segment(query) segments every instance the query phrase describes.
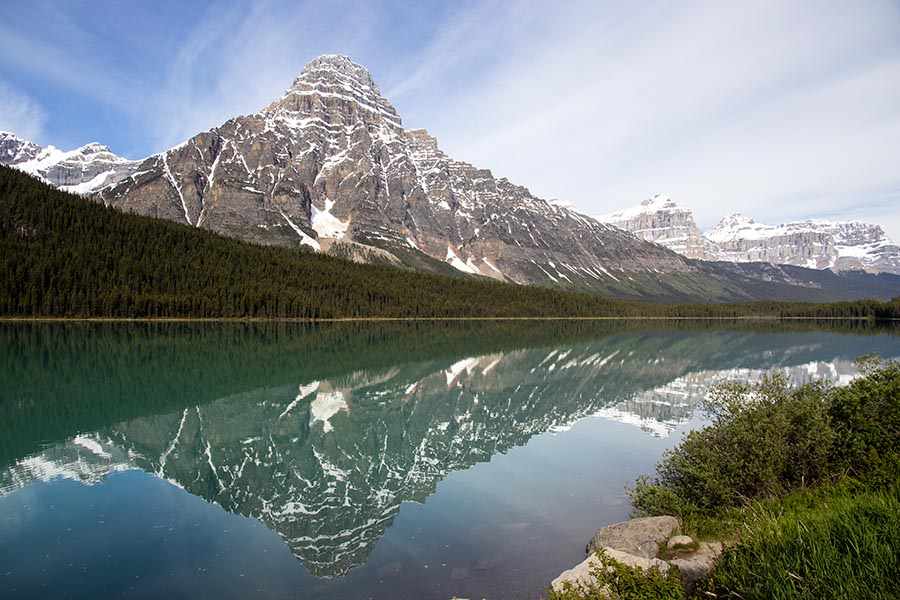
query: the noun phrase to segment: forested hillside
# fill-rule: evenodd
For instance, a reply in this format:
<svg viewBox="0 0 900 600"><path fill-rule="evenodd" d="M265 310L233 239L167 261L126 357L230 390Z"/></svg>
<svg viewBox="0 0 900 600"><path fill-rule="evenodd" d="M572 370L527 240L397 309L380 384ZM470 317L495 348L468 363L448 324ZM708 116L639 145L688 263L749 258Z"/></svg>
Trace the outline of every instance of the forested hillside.
<svg viewBox="0 0 900 600"><path fill-rule="evenodd" d="M18 171L5 167L0 168L0 315L24 317L252 318L290 318L311 319L375 317L406 318L664 316L701 317L758 315L828 317L898 317L900 302L861 301L824 305L766 302L746 304L673 305L620 302L596 296L461 277L424 274L396 268L362 265L331 257L284 248L253 245L182 224L127 214L52 188Z"/></svg>

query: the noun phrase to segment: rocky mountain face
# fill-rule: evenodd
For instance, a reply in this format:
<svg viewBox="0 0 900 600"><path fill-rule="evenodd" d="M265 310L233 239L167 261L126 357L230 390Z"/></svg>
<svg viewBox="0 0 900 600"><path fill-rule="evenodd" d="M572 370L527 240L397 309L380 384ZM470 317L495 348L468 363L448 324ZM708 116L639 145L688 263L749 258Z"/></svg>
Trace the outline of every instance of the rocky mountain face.
<svg viewBox="0 0 900 600"><path fill-rule="evenodd" d="M126 159L111 152L109 148L95 142L71 151L62 151L51 145L44 148L6 132L0 132L0 164L9 165L36 176L48 183L69 192L88 195L102 188L115 184L134 172L139 163Z"/></svg>
<svg viewBox="0 0 900 600"><path fill-rule="evenodd" d="M882 272L900 274L900 248L890 240L879 226L856 221L842 222L819 220L810 220L774 226L758 223L740 214L727 215L716 227L705 234L716 246L719 260L738 262L765 262L801 266L809 268L842 270L859 269L877 273Z"/></svg>
<svg viewBox="0 0 900 600"><path fill-rule="evenodd" d="M832 269L836 271L859 269L874 273L900 274L900 248L890 240L879 226L855 221L841 222L822 220L810 220L774 226L763 224L738 213L727 215L713 228L704 234L697 227L690 210L679 206L666 196L657 195L632 208L601 216L596 219L624 229L643 239L657 243L690 258L733 263L768 263L816 269Z"/></svg>
<svg viewBox="0 0 900 600"><path fill-rule="evenodd" d="M678 206L673 200L666 196L658 194L643 201L638 206L597 217L599 221L607 223L628 231L645 240L659 244L689 258L707 260L717 260L713 246L696 225L691 211Z"/></svg>
<svg viewBox="0 0 900 600"><path fill-rule="evenodd" d="M423 130L405 130L394 108L381 95L368 70L342 56L325 55L310 62L283 96L256 114L237 117L166 152L148 158L129 177L99 193L103 202L136 213L170 219L257 243L304 247L354 259L448 272L463 272L507 281L602 291L626 281L638 296L643 283L635 274L658 283L659 274L703 279L721 295L723 284L679 255L635 238L619 229L533 196L528 190L442 153L433 137ZM725 296L742 297L735 288Z"/></svg>

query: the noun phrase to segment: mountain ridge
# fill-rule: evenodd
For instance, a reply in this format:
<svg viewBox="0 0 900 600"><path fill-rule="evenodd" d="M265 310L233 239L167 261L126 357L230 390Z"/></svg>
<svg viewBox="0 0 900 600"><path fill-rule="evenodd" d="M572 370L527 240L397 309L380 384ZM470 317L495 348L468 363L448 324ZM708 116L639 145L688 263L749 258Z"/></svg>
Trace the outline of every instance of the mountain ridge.
<svg viewBox="0 0 900 600"><path fill-rule="evenodd" d="M528 190L467 163L450 158L438 148L437 140L422 130L405 130L394 108L381 96L367 69L340 55L325 55L310 62L282 96L257 113L234 118L163 153L148 158L128 177L98 195L104 203L128 211L182 222L256 243L308 248L355 260L444 273L448 267L458 272L510 282L646 298L739 300L752 298L729 273L700 265L572 210L533 196Z"/></svg>
<svg viewBox="0 0 900 600"><path fill-rule="evenodd" d="M404 129L400 118L366 69L342 55L324 55L310 61L281 96L256 113L235 117L172 148L139 161L127 161L95 143L67 153L0 137L0 158L27 167L46 182L83 194L124 211L180 222L258 244L305 248L350 260L445 274L464 274L520 284L529 284L636 299L675 301L734 301L767 298L797 299L796 290L763 285L730 269L689 259L716 260L688 211L681 211L678 235L669 235L670 248L648 242L619 228L581 214L561 202L534 197L528 189L445 154L425 129ZM815 298L828 301L849 297L839 290Z"/></svg>
<svg viewBox="0 0 900 600"><path fill-rule="evenodd" d="M658 194L636 206L596 217L600 220L623 228L646 240L662 245L691 258L730 263L768 263L822 270L829 269L840 271L859 269L872 273L900 274L900 248L889 239L880 226L859 221L831 221L820 219L810 219L773 226L760 223L740 213L728 214L714 227L704 233L695 224L691 210L678 205L666 196Z"/></svg>
<svg viewBox="0 0 900 600"><path fill-rule="evenodd" d="M137 168L139 161L132 161L113 153L108 147L96 142L91 142L73 150L63 151L50 144L45 148L23 139L10 132L0 131L0 164L8 165L38 177L49 184L68 192L84 195L89 195L105 187L112 185L128 176Z"/></svg>

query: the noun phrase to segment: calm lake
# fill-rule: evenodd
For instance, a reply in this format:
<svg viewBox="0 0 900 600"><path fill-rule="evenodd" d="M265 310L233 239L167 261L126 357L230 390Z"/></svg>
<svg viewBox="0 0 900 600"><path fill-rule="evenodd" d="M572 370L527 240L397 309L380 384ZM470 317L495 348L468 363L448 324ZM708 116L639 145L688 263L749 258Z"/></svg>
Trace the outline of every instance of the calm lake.
<svg viewBox="0 0 900 600"><path fill-rule="evenodd" d="M765 372L779 371L798 384L821 378L838 385L854 377L853 358L873 352L890 359L900 356L899 331L858 326L817 330L805 325L732 326L700 323L649 327L588 322L363 324L0 323L0 597L185 597L356 599L538 598L552 578L584 558L584 546L598 527L628 518L630 508L623 488L652 467L689 429L703 425L698 404L714 385L725 380L757 381Z"/></svg>

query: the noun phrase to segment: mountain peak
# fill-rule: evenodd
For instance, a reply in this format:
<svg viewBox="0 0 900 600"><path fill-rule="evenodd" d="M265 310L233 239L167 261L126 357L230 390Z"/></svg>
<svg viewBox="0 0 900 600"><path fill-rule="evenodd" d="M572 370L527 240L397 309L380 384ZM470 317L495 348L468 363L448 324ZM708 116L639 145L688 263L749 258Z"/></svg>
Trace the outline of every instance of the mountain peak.
<svg viewBox="0 0 900 600"><path fill-rule="evenodd" d="M734 212L736 213L730 213L721 219L718 225L713 229L742 227L752 225L756 223L753 219L740 213Z"/></svg>
<svg viewBox="0 0 900 600"><path fill-rule="evenodd" d="M642 201L640 206L659 208L671 208L676 206L675 202L665 194L658 193L653 196Z"/></svg>
<svg viewBox="0 0 900 600"><path fill-rule="evenodd" d="M365 88L369 88L376 94L381 94L369 71L363 66L354 62L346 55L332 54L323 54L311 60L302 70L300 75L295 82L302 80L306 83L317 80L335 80L342 83L352 82Z"/></svg>
<svg viewBox="0 0 900 600"><path fill-rule="evenodd" d="M267 117L287 119L291 123L298 124L309 118L323 119L333 124L339 122L345 126L360 119L385 125L396 133L402 129L402 124L395 110L381 94L370 73L365 67L354 62L344 55L326 54L318 57L309 62L282 97L262 110Z"/></svg>

